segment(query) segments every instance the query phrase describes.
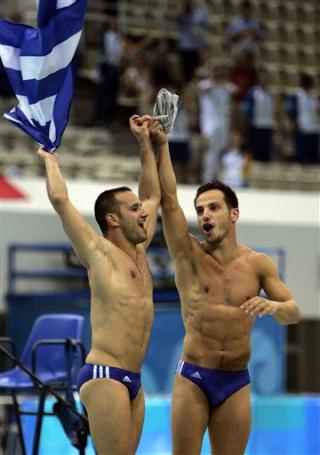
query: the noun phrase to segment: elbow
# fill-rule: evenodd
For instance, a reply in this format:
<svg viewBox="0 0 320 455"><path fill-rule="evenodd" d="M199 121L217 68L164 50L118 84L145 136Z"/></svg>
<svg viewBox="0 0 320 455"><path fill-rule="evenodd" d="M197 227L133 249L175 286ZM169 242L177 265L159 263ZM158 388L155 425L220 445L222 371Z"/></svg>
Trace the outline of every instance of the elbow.
<svg viewBox="0 0 320 455"><path fill-rule="evenodd" d="M301 313L298 304L294 301L293 300L294 309L293 320L292 324L298 324L301 320Z"/></svg>
<svg viewBox="0 0 320 455"><path fill-rule="evenodd" d="M178 201L174 198L162 195L161 198L161 209L164 211L172 211L178 208L179 206Z"/></svg>
<svg viewBox="0 0 320 455"><path fill-rule="evenodd" d="M281 304L280 310L281 311L277 312L276 318L278 322L282 325L294 325L299 323L301 319L301 315L300 310L296 302L294 301L288 301L286 306L284 309L282 305Z"/></svg>
<svg viewBox="0 0 320 455"><path fill-rule="evenodd" d="M153 199L157 201L160 205L161 197L161 191L160 186L155 192L153 196Z"/></svg>
<svg viewBox="0 0 320 455"><path fill-rule="evenodd" d="M299 308L297 304L295 302L294 304L295 306L291 315L290 320L286 323L289 325L293 325L298 324L301 320L301 313Z"/></svg>
<svg viewBox="0 0 320 455"><path fill-rule="evenodd" d="M159 194L154 194L153 196L149 198L154 204L158 209L160 206L161 196L160 192Z"/></svg>
<svg viewBox="0 0 320 455"><path fill-rule="evenodd" d="M298 324L301 320L301 313L299 307L298 309L298 305L296 309L296 314L293 322L291 323L294 324Z"/></svg>
<svg viewBox="0 0 320 455"><path fill-rule="evenodd" d="M57 210L67 202L68 198L66 194L56 192L54 193L50 193L49 196L50 201L53 207Z"/></svg>
<svg viewBox="0 0 320 455"><path fill-rule="evenodd" d="M160 188L159 191L156 190L149 193L145 192L143 193L139 191L139 195L140 199L144 201L148 200L151 201L156 204L160 205L161 195Z"/></svg>
<svg viewBox="0 0 320 455"><path fill-rule="evenodd" d="M161 194L161 205L162 209L174 209L178 207L179 206L176 192L167 192L162 189Z"/></svg>

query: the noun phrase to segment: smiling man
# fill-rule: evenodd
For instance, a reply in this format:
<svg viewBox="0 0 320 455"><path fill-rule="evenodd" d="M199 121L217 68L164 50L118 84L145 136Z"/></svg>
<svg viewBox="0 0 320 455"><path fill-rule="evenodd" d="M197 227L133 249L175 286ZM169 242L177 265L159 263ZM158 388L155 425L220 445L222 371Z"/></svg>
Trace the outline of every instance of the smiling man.
<svg viewBox="0 0 320 455"><path fill-rule="evenodd" d="M251 428L250 381L247 367L250 356L250 336L255 316L271 315L281 324L296 324L300 318L298 306L291 293L280 279L275 266L269 257L238 243L236 236L236 224L239 217L238 199L233 190L219 181L213 181L199 187L194 202L199 228L204 239L200 241L189 233L186 219L177 199L176 181L169 154L168 144L163 133L159 144L159 158L158 167L160 180L162 217L165 237L175 268L176 285L180 296L182 316L186 332L180 361L177 368L173 392L172 413L173 455L200 455L204 432L208 428L212 450L215 455L242 455L246 447ZM259 297L262 288L269 298Z"/></svg>
<svg viewBox="0 0 320 455"><path fill-rule="evenodd" d="M91 294L91 312L92 346L79 375L78 384L81 399L88 413L89 425L94 444L99 455L126 455L135 453L141 433L144 416L144 396L140 380L140 369L145 356L153 320L152 282L147 260L146 249L150 242L154 231L160 199L160 189L155 157L150 140L150 130L156 135L157 126L153 127L149 116L142 117L136 116L130 117L130 126L140 145L141 166L138 197L127 187L120 187L104 191L97 199L95 205L96 220L103 234L99 235L83 218L69 200L67 188L59 168L57 153L50 154L40 149L37 153L45 166L48 196L62 222L64 230L70 240L81 263L87 268Z"/></svg>

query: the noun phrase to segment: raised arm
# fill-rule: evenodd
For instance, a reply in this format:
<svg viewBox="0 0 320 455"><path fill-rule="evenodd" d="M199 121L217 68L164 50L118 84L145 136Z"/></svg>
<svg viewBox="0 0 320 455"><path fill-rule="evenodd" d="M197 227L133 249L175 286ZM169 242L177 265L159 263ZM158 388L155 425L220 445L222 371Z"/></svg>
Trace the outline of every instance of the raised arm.
<svg viewBox="0 0 320 455"><path fill-rule="evenodd" d="M143 244L146 248L150 243L153 236L157 220L158 211L160 203L160 186L156 159L150 138L149 125L151 117L147 115L142 117L134 114L130 119L130 129L137 139L139 144L141 165L139 179L139 196L148 214L146 225L148 236L148 240Z"/></svg>
<svg viewBox="0 0 320 455"><path fill-rule="evenodd" d="M269 257L263 254L257 254L257 265L261 278L261 285L266 294L268 299L258 296L251 298L240 307L252 316L257 316L261 317L267 315L271 315L281 324L293 324L298 323L301 317L299 308L292 294L280 278L276 267Z"/></svg>
<svg viewBox="0 0 320 455"><path fill-rule="evenodd" d="M160 181L161 193L161 200L162 218L165 237L169 251L174 261L183 257L190 259L190 254L192 246L187 223L185 216L179 204L177 194L177 183L170 156L167 136L163 132L158 142L159 157L158 158L158 169Z"/></svg>
<svg viewBox="0 0 320 455"><path fill-rule="evenodd" d="M48 197L53 207L58 214L60 218L65 232L72 244L80 261L88 268L90 255L98 244L99 240L99 236L94 230L84 219L69 200L68 191L58 163L58 156L55 152L51 154L40 149L38 151L38 155L44 165L46 173L46 182Z"/></svg>

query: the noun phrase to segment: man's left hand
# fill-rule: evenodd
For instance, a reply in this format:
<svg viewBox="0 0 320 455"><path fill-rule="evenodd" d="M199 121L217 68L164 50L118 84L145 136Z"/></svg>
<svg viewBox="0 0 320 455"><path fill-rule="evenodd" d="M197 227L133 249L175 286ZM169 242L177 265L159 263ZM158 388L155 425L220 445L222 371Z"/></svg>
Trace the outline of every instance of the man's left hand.
<svg viewBox="0 0 320 455"><path fill-rule="evenodd" d="M241 310L253 317L257 316L262 317L266 315L270 315L274 316L276 312L277 308L277 302L263 298L259 296L254 296L256 297L251 298L242 304L240 307Z"/></svg>
<svg viewBox="0 0 320 455"><path fill-rule="evenodd" d="M149 124L150 136L153 143L158 145L162 145L168 142L168 137L164 130L162 123L155 117L151 119Z"/></svg>
<svg viewBox="0 0 320 455"><path fill-rule="evenodd" d="M150 134L148 126L150 121L151 117L150 115L138 116L140 115L134 115L130 117L129 121L131 130L134 135L138 140L140 142L146 139L150 139Z"/></svg>

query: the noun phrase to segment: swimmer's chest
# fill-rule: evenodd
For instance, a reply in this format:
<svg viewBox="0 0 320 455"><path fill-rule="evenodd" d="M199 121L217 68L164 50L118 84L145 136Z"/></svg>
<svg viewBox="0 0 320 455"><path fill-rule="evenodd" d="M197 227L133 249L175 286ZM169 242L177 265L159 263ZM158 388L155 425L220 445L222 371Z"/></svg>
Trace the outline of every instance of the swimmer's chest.
<svg viewBox="0 0 320 455"><path fill-rule="evenodd" d="M150 270L145 256L143 253L138 256L136 261L134 261L129 257L124 257L122 254L111 258L106 256L101 258L91 269L89 275L91 289L95 289L96 292L102 293L135 294L136 296L147 294L152 291L152 280Z"/></svg>
<svg viewBox="0 0 320 455"><path fill-rule="evenodd" d="M202 296L205 301L211 302L211 304L223 304L235 306L239 306L246 300L259 294L261 288L259 275L255 269L245 259L241 258L233 261L227 265L219 265L212 257L207 257L198 263L197 272L197 277L195 281L197 290Z"/></svg>

